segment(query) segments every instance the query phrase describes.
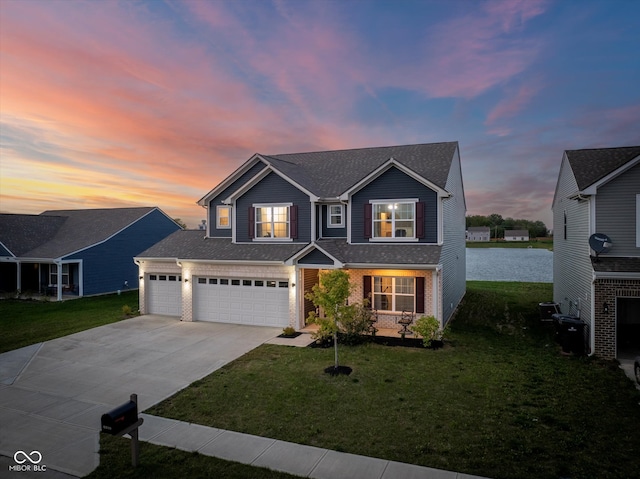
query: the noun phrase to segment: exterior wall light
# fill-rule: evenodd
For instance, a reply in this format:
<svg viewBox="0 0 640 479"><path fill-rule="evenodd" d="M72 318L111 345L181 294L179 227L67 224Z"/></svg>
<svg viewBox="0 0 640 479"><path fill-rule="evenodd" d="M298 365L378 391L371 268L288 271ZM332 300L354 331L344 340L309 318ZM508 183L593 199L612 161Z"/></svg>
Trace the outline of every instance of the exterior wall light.
<svg viewBox="0 0 640 479"><path fill-rule="evenodd" d="M604 302L603 305L603 312L604 314L608 314L609 312L609 306L607 302Z"/></svg>

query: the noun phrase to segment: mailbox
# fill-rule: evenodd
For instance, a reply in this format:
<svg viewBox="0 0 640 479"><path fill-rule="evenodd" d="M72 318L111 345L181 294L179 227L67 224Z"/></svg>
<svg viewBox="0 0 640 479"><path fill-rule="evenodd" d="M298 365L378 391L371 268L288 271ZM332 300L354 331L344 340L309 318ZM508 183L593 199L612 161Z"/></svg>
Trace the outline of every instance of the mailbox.
<svg viewBox="0 0 640 479"><path fill-rule="evenodd" d="M115 435L135 424L138 420L137 402L130 401L101 416L101 431L107 433Z"/></svg>

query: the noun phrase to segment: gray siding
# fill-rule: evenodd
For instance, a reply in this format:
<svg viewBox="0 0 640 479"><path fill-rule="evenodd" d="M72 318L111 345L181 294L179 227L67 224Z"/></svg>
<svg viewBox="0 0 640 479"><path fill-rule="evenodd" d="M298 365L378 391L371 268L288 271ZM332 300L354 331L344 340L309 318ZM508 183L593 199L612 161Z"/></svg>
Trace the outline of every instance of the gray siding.
<svg viewBox="0 0 640 479"><path fill-rule="evenodd" d="M640 163L618 177L599 188L596 197L596 221L595 228L596 232L607 234L612 240L614 245L608 255L613 256L621 256L640 257L640 249L636 245L636 195L640 194Z"/></svg>
<svg viewBox="0 0 640 479"><path fill-rule="evenodd" d="M347 227L346 229L347 221L346 217L347 213L347 209L348 208L344 207L344 211L343 222L344 227L340 228L328 227L329 222L328 213L328 205L321 205L320 210L321 211L319 221L322 229L321 232L321 237L326 238L347 238Z"/></svg>
<svg viewBox="0 0 640 479"><path fill-rule="evenodd" d="M251 168L216 196L209 201L208 210L208 221L210 232L210 237L232 237L232 228L220 229L216 228L217 222L217 210L216 206L223 204L222 201L229 197L233 192L237 190L243 185L249 181L265 168L265 163L259 162Z"/></svg>
<svg viewBox="0 0 640 479"><path fill-rule="evenodd" d="M332 265L335 263L330 258L320 251L316 249L313 250L297 261L299 265Z"/></svg>
<svg viewBox="0 0 640 479"><path fill-rule="evenodd" d="M562 162L553 206L554 228L554 302L559 304L562 312L566 314L577 314L591 326L591 282L593 274L588 243L588 239L590 235L590 209L589 200L571 200L566 198L578 190L577 183L565 156ZM565 211L567 218L567 234L565 240L564 233L564 217Z"/></svg>
<svg viewBox="0 0 640 479"><path fill-rule="evenodd" d="M453 195L449 198L443 199L443 245L441 254L442 274L442 304L443 324L447 323L460 302L466 293L466 252L465 223L466 209L459 153L457 148L447 180L446 190Z"/></svg>
<svg viewBox="0 0 640 479"><path fill-rule="evenodd" d="M437 243L437 193L396 168L393 167L368 184L354 195L351 200L351 243L369 243L368 239L364 237L364 206L369 200L415 198L425 202L425 237L419 242L430 243Z"/></svg>
<svg viewBox="0 0 640 479"><path fill-rule="evenodd" d="M265 177L236 201L236 242L250 242L248 226L248 220L249 207L257 203L292 203L298 206L298 237L295 242L309 243L311 239L311 208L310 197L273 172Z"/></svg>

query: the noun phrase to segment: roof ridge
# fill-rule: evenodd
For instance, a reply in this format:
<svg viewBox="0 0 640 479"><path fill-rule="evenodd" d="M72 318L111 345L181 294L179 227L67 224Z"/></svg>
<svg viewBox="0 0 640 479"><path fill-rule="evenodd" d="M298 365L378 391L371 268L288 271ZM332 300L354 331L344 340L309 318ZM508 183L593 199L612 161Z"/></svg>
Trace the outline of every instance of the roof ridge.
<svg viewBox="0 0 640 479"><path fill-rule="evenodd" d="M458 142L456 141L450 141L446 142L422 143L399 145L376 146L370 147L349 148L333 150L320 150L301 152L285 153L281 153L273 155L260 155L279 159L278 156L289 156L306 154L323 153L351 152L355 151L373 150L408 147L423 146L432 146L444 144L453 144Z"/></svg>

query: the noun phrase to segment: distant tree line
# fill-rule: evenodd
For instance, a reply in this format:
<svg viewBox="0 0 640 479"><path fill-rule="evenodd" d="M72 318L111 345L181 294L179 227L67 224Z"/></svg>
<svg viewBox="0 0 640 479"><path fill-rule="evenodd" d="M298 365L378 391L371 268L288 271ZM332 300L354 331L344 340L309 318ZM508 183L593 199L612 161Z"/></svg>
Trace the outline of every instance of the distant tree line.
<svg viewBox="0 0 640 479"><path fill-rule="evenodd" d="M504 238L504 234L505 230L528 230L531 238L541 237L545 237L549 235L546 225L541 221L533 221L522 219L516 219L508 217L504 219L501 215L493 213L487 216L479 215L466 216L466 227L490 226L491 230L491 238Z"/></svg>

